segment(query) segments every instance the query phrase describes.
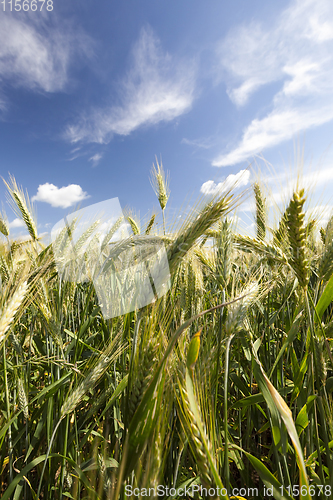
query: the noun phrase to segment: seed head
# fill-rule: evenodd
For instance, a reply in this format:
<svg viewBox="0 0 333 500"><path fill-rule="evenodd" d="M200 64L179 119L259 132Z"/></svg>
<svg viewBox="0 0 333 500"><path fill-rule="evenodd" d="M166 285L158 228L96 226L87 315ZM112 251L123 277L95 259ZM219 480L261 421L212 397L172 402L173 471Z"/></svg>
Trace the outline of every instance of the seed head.
<svg viewBox="0 0 333 500"><path fill-rule="evenodd" d="M162 210L164 210L168 201L170 194L168 178L165 175L162 163L162 161L160 165L156 157L156 168L154 164L151 173L151 183L156 195L158 199Z"/></svg>

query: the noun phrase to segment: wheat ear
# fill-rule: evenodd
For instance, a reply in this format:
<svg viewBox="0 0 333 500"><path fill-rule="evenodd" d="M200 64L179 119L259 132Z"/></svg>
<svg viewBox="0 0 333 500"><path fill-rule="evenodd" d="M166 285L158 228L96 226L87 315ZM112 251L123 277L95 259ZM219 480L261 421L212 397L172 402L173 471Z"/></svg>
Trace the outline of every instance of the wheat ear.
<svg viewBox="0 0 333 500"><path fill-rule="evenodd" d="M256 206L256 225L257 239L262 240L265 238L266 232L266 219L267 215L266 206L266 199L263 194L259 183L254 183L254 190Z"/></svg>
<svg viewBox="0 0 333 500"><path fill-rule="evenodd" d="M2 314L0 320L0 346L5 340L7 335L6 334L14 318L16 313L20 306L28 290L28 285L26 281L22 285L17 288L9 302L3 310L2 309Z"/></svg>
<svg viewBox="0 0 333 500"><path fill-rule="evenodd" d="M28 400L24 386L23 381L21 377L19 377L17 381L18 389L18 397L20 409L23 410L23 414L25 419L28 420L29 416L28 405Z"/></svg>
<svg viewBox="0 0 333 500"><path fill-rule="evenodd" d="M138 371L130 393L128 402L129 418L129 423L132 418L136 410L140 403L152 377L153 373L153 367L157 360L157 353L159 345L153 337L150 341L142 356L142 361L138 367Z"/></svg>
<svg viewBox="0 0 333 500"><path fill-rule="evenodd" d="M127 219L131 227L132 231L134 235L138 235L140 234L140 230L136 222L132 217L128 216Z"/></svg>
<svg viewBox="0 0 333 500"><path fill-rule="evenodd" d="M279 263L287 264L288 260L287 257L280 247L274 244L272 245L266 242L262 241L258 241L257 239L253 239L247 236L239 235L234 235L235 242L239 249L246 252L255 252L268 259L275 261Z"/></svg>
<svg viewBox="0 0 333 500"><path fill-rule="evenodd" d="M287 209L280 218L278 229L274 230L273 233L273 244L281 249L285 247L285 242L288 241L287 230Z"/></svg>
<svg viewBox="0 0 333 500"><path fill-rule="evenodd" d="M2 280L6 283L8 283L10 279L10 272L9 268L5 259L1 254L0 256L0 271Z"/></svg>
<svg viewBox="0 0 333 500"><path fill-rule="evenodd" d="M217 249L216 256L216 273L217 279L221 282L222 286L226 286L229 280L231 269L232 243L232 235L230 229L230 222L226 219L220 223L220 230L216 236Z"/></svg>
<svg viewBox="0 0 333 500"><path fill-rule="evenodd" d="M120 227L123 222L124 218L123 216L120 216L110 229L109 231L104 238L101 245L101 251L105 250L104 249L116 232Z"/></svg>
<svg viewBox="0 0 333 500"><path fill-rule="evenodd" d="M327 281L330 277L332 273L333 267L333 239L330 243L326 242L325 246L324 251L320 259L318 270L318 274L319 278L325 280L323 281Z"/></svg>
<svg viewBox="0 0 333 500"><path fill-rule="evenodd" d="M68 414L74 411L76 407L79 403L86 392L94 387L96 383L104 373L108 367L116 358L123 351L124 347L122 346L118 347L114 353L110 354L110 352L115 344L116 338L118 341L119 337L115 337L114 341L105 351L97 364L90 372L80 384L69 396L62 406L60 411L61 415L61 419L65 417Z"/></svg>
<svg viewBox="0 0 333 500"><path fill-rule="evenodd" d="M9 235L9 227L6 220L2 217L0 217L0 232L6 237L10 236Z"/></svg>
<svg viewBox="0 0 333 500"><path fill-rule="evenodd" d="M145 233L147 235L149 235L155 221L156 215L157 214L153 214L146 228Z"/></svg>
<svg viewBox="0 0 333 500"><path fill-rule="evenodd" d="M231 209L232 196L221 199L217 201L213 201L207 204L190 226L182 232L170 246L168 250L168 256L170 271L173 272L182 258L193 245L199 237L206 233L206 232L212 225L218 221L220 217Z"/></svg>
<svg viewBox="0 0 333 500"><path fill-rule="evenodd" d="M331 217L328 222L325 229L321 227L320 232L321 238L324 245L324 248L320 259L318 271L319 278L327 281L330 277L332 273L333 267L333 217Z"/></svg>
<svg viewBox="0 0 333 500"><path fill-rule="evenodd" d="M199 425L195 416L191 409L191 405L186 387L185 381L180 382L182 406L179 414L185 434L190 444L192 452L195 458L203 484L207 488L214 486L213 476L211 472L205 446L202 440L202 436L198 426L201 425L204 429L206 442L209 447L211 447L207 436L207 434L202 421Z"/></svg>
<svg viewBox="0 0 333 500"><path fill-rule="evenodd" d="M164 172L162 161L160 165L156 157L156 168L154 164L151 173L151 183L157 197L159 201L161 208L163 212L169 199L170 192L169 187L169 182L167 177Z"/></svg>
<svg viewBox="0 0 333 500"><path fill-rule="evenodd" d="M304 224L305 215L303 211L303 207L306 199L304 195L304 189L294 192L292 199L290 201L287 211L287 230L292 251L291 264L300 284L304 288L306 288L309 280L309 262L306 256L306 230Z"/></svg>
<svg viewBox="0 0 333 500"><path fill-rule="evenodd" d="M11 185L4 181L6 186L13 201L12 205L14 210L18 216L22 218L33 241L37 241L38 237L36 224L32 215L31 214L32 210L30 204L29 199L25 197L23 190L19 188L16 182L14 177L10 176Z"/></svg>

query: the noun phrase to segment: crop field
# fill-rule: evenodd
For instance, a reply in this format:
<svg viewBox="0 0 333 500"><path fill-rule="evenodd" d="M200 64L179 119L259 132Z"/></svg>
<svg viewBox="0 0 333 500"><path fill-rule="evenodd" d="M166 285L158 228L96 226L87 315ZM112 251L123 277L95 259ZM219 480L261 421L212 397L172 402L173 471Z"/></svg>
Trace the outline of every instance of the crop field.
<svg viewBox="0 0 333 500"><path fill-rule="evenodd" d="M1 217L0 269L1 281L0 314L0 499L101 499L150 498L291 499L332 499L333 479L333 360L332 356L333 338L333 217L324 226L306 214L307 192L299 185L279 215L275 228L269 224L265 189L256 182L250 194L255 202L255 237L241 235L233 225L232 215L245 196L233 187L229 191L193 208L184 222L170 230L164 216L169 196L168 184L161 164L153 171L153 183L161 210L143 222L129 216L116 224L104 240L111 257L122 252L110 239L125 221L133 234L126 242L126 248L158 237L163 242L170 270L170 289L143 307L109 319L103 315L92 279L69 281L56 265L53 244L44 244L37 232L37 225L28 197L12 178L6 187L13 207L26 226L30 239L12 240L5 214Z"/></svg>

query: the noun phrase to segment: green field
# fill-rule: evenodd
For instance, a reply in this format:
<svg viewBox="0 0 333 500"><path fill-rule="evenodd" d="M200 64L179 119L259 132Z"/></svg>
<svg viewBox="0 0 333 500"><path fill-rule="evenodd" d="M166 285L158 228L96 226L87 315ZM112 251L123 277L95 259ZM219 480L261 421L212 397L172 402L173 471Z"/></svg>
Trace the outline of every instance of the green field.
<svg viewBox="0 0 333 500"><path fill-rule="evenodd" d="M8 186L9 195L30 236L28 240L12 240L4 214L0 222L2 241L0 249L1 294L0 315L0 466L2 499L117 499L145 497L146 490L160 487L164 498L198 498L210 488L212 498L332 499L333 482L333 400L332 316L333 282L333 218L322 228L319 221L305 216L304 210L307 194L299 187L280 214L277 227L269 227L264 189L258 184L254 184L255 214L255 238L239 234L231 223L232 214L243 199L231 191L193 209L181 226L169 230L163 215L170 195L161 167L154 171L155 187L162 211L144 222L128 218L135 239L156 235L164 240L171 272L171 289L162 297L141 309L110 319L103 318L92 282L74 283L61 279L55 266L52 245L45 246L38 236L29 201L13 180ZM186 486L191 494L180 496Z"/></svg>

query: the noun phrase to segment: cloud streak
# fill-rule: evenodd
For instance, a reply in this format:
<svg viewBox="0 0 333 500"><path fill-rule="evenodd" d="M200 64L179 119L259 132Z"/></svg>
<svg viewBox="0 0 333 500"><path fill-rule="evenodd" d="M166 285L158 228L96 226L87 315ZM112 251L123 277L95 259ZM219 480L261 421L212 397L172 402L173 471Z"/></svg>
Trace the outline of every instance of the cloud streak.
<svg viewBox="0 0 333 500"><path fill-rule="evenodd" d="M90 157L88 161L92 162L92 166L95 167L97 166L100 161L103 157L103 154L97 153L96 154L91 157Z"/></svg>
<svg viewBox="0 0 333 500"><path fill-rule="evenodd" d="M126 136L143 125L154 125L158 123L170 121L190 110L194 99L195 83L195 69L194 64L182 63L161 49L159 41L150 29L143 29L138 40L134 46L132 54L132 64L130 70L121 82L119 97L120 104L111 106L107 109L94 109L82 116L78 123L68 126L64 136L73 143L81 141L87 142L106 143L110 142L114 134Z"/></svg>
<svg viewBox="0 0 333 500"><path fill-rule="evenodd" d="M333 22L333 4L328 0L295 0L282 12L273 26L264 27L258 23L253 22L248 26L242 26L232 32L220 45L218 51L221 71L226 77L229 98L239 107L245 105L256 91L273 82L281 86L273 97L269 112L262 118L254 118L244 130L240 142L231 151L218 155L212 162L213 166L223 167L237 164L262 151L294 137L298 133L324 124L333 120Z"/></svg>
<svg viewBox="0 0 333 500"><path fill-rule="evenodd" d="M89 197L87 193L82 190L81 186L75 184L71 184L66 187L59 188L53 184L49 183L46 183L38 186L37 194L32 197L32 201L36 201L43 202L47 203L54 207L68 208L81 201Z"/></svg>

